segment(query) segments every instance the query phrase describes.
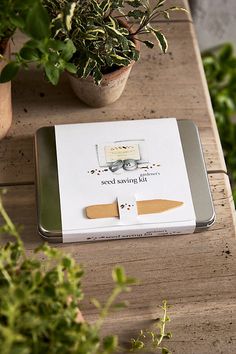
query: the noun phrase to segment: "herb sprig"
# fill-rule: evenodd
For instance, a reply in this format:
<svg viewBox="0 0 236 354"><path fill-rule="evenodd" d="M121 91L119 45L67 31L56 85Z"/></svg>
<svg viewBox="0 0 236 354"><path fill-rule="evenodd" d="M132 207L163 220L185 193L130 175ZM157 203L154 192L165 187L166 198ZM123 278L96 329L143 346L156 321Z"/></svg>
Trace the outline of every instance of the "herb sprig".
<svg viewBox="0 0 236 354"><path fill-rule="evenodd" d="M14 239L0 248L0 342L1 354L39 354L43 353L58 354L107 354L125 351L120 346L116 335L101 336L101 329L105 320L112 309L126 307L126 302L116 303L120 294L130 291L136 280L126 276L123 267L117 267L113 269L112 274L114 288L103 305L98 299L92 299L92 303L97 307L99 314L98 320L94 323L90 324L86 321L80 311L84 295L81 284L83 269L73 258L57 249L45 244L35 249L35 256L28 255L20 236L19 228L14 225L4 207L2 201L3 191L0 195L0 215L3 221L0 232L11 235ZM157 332L147 331L142 331L137 339L131 339L131 351L143 349L144 350L154 349L163 353L169 353L168 349L162 346L162 341L171 337L170 333L165 333L165 326L169 319L167 312L167 303L163 302L163 316L156 325Z"/></svg>

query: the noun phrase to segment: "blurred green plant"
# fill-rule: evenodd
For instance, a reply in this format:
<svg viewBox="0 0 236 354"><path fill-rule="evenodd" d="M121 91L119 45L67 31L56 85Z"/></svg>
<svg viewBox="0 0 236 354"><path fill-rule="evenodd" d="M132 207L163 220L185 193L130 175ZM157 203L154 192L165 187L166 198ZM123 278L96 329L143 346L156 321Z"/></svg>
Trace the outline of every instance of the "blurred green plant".
<svg viewBox="0 0 236 354"><path fill-rule="evenodd" d="M19 232L19 228L14 225L3 206L1 191L0 196L0 215L3 222L0 228L0 234L7 234L12 236L14 240L0 247L0 347L1 354L40 354L44 353L57 354L106 354L125 351L119 345L117 335L111 335L102 337L100 332L106 318L112 309L126 307L126 302L116 303L117 297L122 293L129 292L136 282L134 278L127 277L122 267L113 268L112 274L114 288L104 304L100 303L97 299L92 299L93 304L97 307L99 313L98 320L93 324L89 324L83 317L80 311L81 303L84 296L81 285L83 273L82 267L70 256L50 246L45 244L35 249L34 253L41 254L41 262L38 256L27 255ZM161 346L163 339L170 338L169 333L165 334L165 325L168 320L166 301L163 305L164 316L158 321L157 328L158 333L150 332L154 348L160 351L164 354L170 352L166 348ZM149 349L144 345L143 336L131 341L132 349Z"/></svg>
<svg viewBox="0 0 236 354"><path fill-rule="evenodd" d="M3 56L6 45L8 41L17 29L26 35L27 38L21 49L15 53L15 59L11 61L5 66L0 74L0 83L7 82L15 77L21 67L28 68L30 63L34 63L39 67L43 67L47 79L53 84L57 84L61 72L65 70L75 74L76 69L69 61L76 50L71 40L58 40L52 37L50 19L46 10L43 6L41 0L0 0L0 60L6 60Z"/></svg>
<svg viewBox="0 0 236 354"><path fill-rule="evenodd" d="M205 52L202 55L203 63L211 99L221 141L225 159L230 179L234 201L236 204L236 123L233 119L236 115L236 58L232 45L227 43L211 51Z"/></svg>

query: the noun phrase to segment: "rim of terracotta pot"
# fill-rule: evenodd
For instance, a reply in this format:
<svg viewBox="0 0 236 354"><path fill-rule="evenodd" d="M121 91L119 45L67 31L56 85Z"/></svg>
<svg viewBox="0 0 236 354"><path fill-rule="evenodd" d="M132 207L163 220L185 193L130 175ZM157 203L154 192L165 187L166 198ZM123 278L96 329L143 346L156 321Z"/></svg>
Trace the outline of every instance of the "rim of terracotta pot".
<svg viewBox="0 0 236 354"><path fill-rule="evenodd" d="M105 74L102 74L102 79L101 84L105 81L110 81L114 80L118 77L124 72L128 70L134 65L135 61L136 60L132 60L127 66L123 66L119 67L113 71ZM69 75L76 79L81 80L85 80L94 81L93 77L90 74L86 79L84 78L77 77L76 74L72 74L68 72ZM138 40L134 38L132 34L135 33L131 31L130 33L131 35L131 39L134 43L135 44L135 48L140 52L140 44ZM129 30L129 26L128 22L124 21L125 20L118 19L118 23L119 21L123 26Z"/></svg>
<svg viewBox="0 0 236 354"><path fill-rule="evenodd" d="M4 138L7 134L11 126L12 122L12 110L11 89L11 81L7 81L9 82L1 83L0 85L0 89L1 93L4 97L3 98L3 105L1 105L1 101L2 97L0 97L0 102L1 118L0 116L1 123L0 136L0 140ZM2 54L4 58L5 56L8 60L10 56L10 40L6 40L8 41L4 41L4 51ZM6 60L4 59L0 60L0 72L6 64Z"/></svg>

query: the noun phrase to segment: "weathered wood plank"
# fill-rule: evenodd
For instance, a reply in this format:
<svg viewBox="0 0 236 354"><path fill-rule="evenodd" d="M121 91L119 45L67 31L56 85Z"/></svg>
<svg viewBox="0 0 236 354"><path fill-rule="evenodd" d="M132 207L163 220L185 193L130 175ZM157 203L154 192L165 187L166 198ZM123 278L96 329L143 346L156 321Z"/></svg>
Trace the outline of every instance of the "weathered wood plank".
<svg viewBox="0 0 236 354"><path fill-rule="evenodd" d="M227 176L223 174L213 174L209 176L216 212L216 222L208 231L190 235L175 236L113 241L109 241L87 244L58 245L56 246L70 253L80 262L84 265L86 275L83 283L87 296L86 300L82 308L87 319L93 321L96 317L96 311L87 298L95 296L103 301L112 289L111 270L115 264L124 265L128 274L137 277L141 283L133 288L133 292L124 296L129 300L130 306L126 309L109 317L104 329L105 333L115 332L121 335L121 340L126 341L137 334L139 329L150 328L155 317L160 316L160 312L157 308L163 299L167 299L172 306L169 312L172 319L169 327L173 334L173 339L169 342L169 346L173 353L189 354L232 353L236 343L236 307L235 303L236 289L236 265L235 261L236 251L234 216L232 212L232 198ZM26 225L23 238L29 252L41 242L36 230L36 224L34 190L33 186L9 187L9 191L5 198L5 206L15 222Z"/></svg>
<svg viewBox="0 0 236 354"><path fill-rule="evenodd" d="M63 76L58 86L54 87L44 81L40 72L32 70L20 74L18 78L13 84L14 122L7 137L0 142L0 183L28 183L34 181L33 152L33 135L38 127L56 124L68 123L150 118L173 117L180 119L192 119L199 127L206 159L208 171L225 171L226 169L213 114L200 62L198 50L193 48L192 24L187 22L179 23L161 24L167 34L170 49L167 55L160 54L157 49L149 50L143 47L140 61L135 64L123 96L112 105L100 109L89 108L78 100L73 93L67 81L67 77Z"/></svg>

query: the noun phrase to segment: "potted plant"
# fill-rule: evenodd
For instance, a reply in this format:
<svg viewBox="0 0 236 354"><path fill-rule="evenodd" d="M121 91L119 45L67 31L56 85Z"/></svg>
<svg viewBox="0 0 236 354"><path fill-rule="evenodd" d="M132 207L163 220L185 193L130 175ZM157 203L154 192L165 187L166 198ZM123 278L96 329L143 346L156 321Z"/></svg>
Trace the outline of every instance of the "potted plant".
<svg viewBox="0 0 236 354"><path fill-rule="evenodd" d="M109 297L103 304L96 299L91 300L98 310L98 320L92 325L85 320L80 311L84 295L82 290L81 281L83 274L82 267L70 256L46 244L35 249L35 255L27 255L17 227L13 224L2 203L2 193L0 193L0 215L3 221L0 226L0 232L12 236L12 241L0 247L0 342L1 354L26 353L36 354L40 353L65 354L106 354L125 351L119 346L117 335L101 336L101 328L105 319L113 307L120 308L124 307L126 303L116 303L117 297L122 293L130 291L130 286L136 282L134 278L127 277L122 267L114 268L112 272L114 287ZM130 350L156 350L164 354L169 353L168 349L163 346L163 340L170 338L171 334L165 331L166 324L169 320L166 302L163 302L162 310L164 315L157 321L155 331L141 331L138 337L130 341ZM37 255L42 253L41 261Z"/></svg>
<svg viewBox="0 0 236 354"><path fill-rule="evenodd" d="M11 98L11 85L10 80L15 77L21 66L27 68L31 62L36 63L38 67L42 66L49 81L55 84L58 82L59 74L64 70L75 72L68 61L72 56L75 50L73 43L69 40L63 41L59 41L51 37L51 24L47 12L43 6L41 0L26 0L22 1L18 0L1 0L0 5L0 98L0 139L5 135L10 127L12 119ZM10 40L17 28L19 30L28 36L28 38L18 53L14 53L14 60L10 61Z"/></svg>
<svg viewBox="0 0 236 354"><path fill-rule="evenodd" d="M53 25L52 28L55 38L62 40L70 39L73 43L76 49L70 61L76 69L76 73L68 76L75 92L80 99L91 106L99 107L113 102L119 98L125 86L128 77L134 62L138 60L140 55L140 49L139 42L144 43L148 48L153 48L154 44L150 41L146 39L142 39L142 36L150 33L153 35L161 50L165 53L168 47L167 41L161 29L150 22L163 17L169 20L171 11L186 10L176 6L164 7L166 0L158 0L153 7L148 1L136 0L90 0L85 2L77 1L70 3L68 1L56 0L44 0L43 2L49 14Z"/></svg>
<svg viewBox="0 0 236 354"><path fill-rule="evenodd" d="M165 7L166 0L158 0L154 6L150 5L149 0L89 0L85 1L49 0L33 0L37 3L29 9L24 26L20 26L21 30L32 38L24 46L14 61L9 63L2 72L0 78L1 83L7 81L15 76L20 66L27 67L29 63L34 62L44 68L46 76L51 83L57 84L61 72L65 70L70 73L69 78L74 90L81 100L92 106L100 107L113 102L119 98L124 88L133 64L139 59L140 53L139 42L144 43L148 48L153 48L154 44L149 40L141 38L151 32L163 53L166 53L168 46L167 41L161 29L153 26L151 21L164 17L169 20L171 11L186 10L178 6Z"/></svg>

